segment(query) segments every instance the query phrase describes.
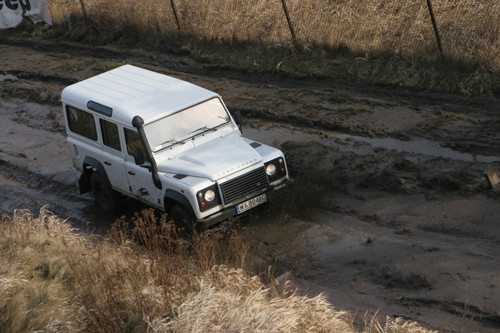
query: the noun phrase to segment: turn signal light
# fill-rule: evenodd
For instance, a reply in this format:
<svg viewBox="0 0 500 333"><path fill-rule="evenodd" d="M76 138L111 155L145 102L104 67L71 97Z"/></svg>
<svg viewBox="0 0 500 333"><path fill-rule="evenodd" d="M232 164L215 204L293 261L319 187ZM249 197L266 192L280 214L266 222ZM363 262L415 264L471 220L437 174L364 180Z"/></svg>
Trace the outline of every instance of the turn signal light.
<svg viewBox="0 0 500 333"><path fill-rule="evenodd" d="M205 202L201 202L200 205L201 208L204 208L205 206Z"/></svg>

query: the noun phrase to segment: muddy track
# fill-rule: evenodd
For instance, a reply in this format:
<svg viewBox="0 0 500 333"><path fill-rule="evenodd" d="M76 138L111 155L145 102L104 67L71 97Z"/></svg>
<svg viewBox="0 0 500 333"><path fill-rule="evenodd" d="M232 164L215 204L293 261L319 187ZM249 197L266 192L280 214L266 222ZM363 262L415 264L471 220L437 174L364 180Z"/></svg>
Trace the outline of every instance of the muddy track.
<svg viewBox="0 0 500 333"><path fill-rule="evenodd" d="M499 327L500 325L500 316L493 313L485 313L478 308L470 305L459 302L452 302L450 303L446 303L441 305L441 309L450 313L453 314L476 320L482 323L486 326Z"/></svg>
<svg viewBox="0 0 500 333"><path fill-rule="evenodd" d="M164 73L187 79L216 90L223 96L229 96L226 102L231 110L242 110L244 115L257 118L296 125L307 128L331 130L371 137L390 137L408 140L417 137L440 142L445 146L464 152L479 154L496 154L500 145L500 134L498 130L497 101L490 98L473 98L429 92L421 92L408 89L367 85L359 83L336 82L324 77L292 77L278 73L248 72L229 67L200 64L182 55L152 53L139 50L119 50L111 47L45 40L15 39L0 35L0 45L17 47L25 53L34 53L28 61L41 62L36 66L24 66L2 70L6 74L11 74L20 78L17 89L9 86L2 89L11 96L25 95L35 102L57 104L61 89L67 85L88 77L85 68L102 62L116 64L131 63ZM81 63L56 71L46 69L57 64L72 61ZM43 83L45 87L23 86L25 81ZM382 109L386 113L383 119L375 117ZM257 100L247 98L251 89L256 96ZM90 75L97 74L104 69L97 68ZM36 54L40 54L41 60L37 60ZM265 96L263 101L259 101L260 96ZM214 86L214 81L221 83Z"/></svg>
<svg viewBox="0 0 500 333"><path fill-rule="evenodd" d="M485 115L497 115L496 99L490 98L471 98L455 95L421 91L396 87L387 87L342 81L342 82L333 81L328 77L315 75L298 77L278 72L274 73L249 72L232 67L213 65L205 65L194 62L182 54L149 53L141 50L120 50L115 48L99 45L90 45L68 42L12 38L0 35L0 44L18 46L28 49L50 53L65 53L77 57L90 57L105 60L126 60L147 65L160 66L168 69L165 73L178 70L185 73L232 80L244 81L250 83L276 85L282 88L290 88L295 89L298 85L306 89L348 92L352 95L376 96L381 100L411 105L418 107L433 105L445 105L445 110L465 114L481 112ZM72 79L63 79L58 83L73 83Z"/></svg>
<svg viewBox="0 0 500 333"><path fill-rule="evenodd" d="M43 206L54 214L68 219L72 226L86 233L106 234L114 221L122 217L131 218L136 212L147 208L141 203L124 198L123 208L119 213L111 215L102 214L97 208L91 194L80 195L78 191L77 180L79 175L76 170L72 170L46 175L34 172L28 168L0 159L0 185L2 189L0 193L0 213L10 213L16 209L27 209L36 214ZM13 157L21 159L29 158L23 154L19 154Z"/></svg>
<svg viewBox="0 0 500 333"><path fill-rule="evenodd" d="M67 78L59 75L44 75L38 72L29 72L21 70L7 70L5 73L15 75L17 78L22 79L41 82L49 84L50 83L56 84L64 86L76 83L78 79L71 78Z"/></svg>
<svg viewBox="0 0 500 333"><path fill-rule="evenodd" d="M303 109L301 116L291 115L286 112L286 105L271 110L273 103L263 109L255 108L253 103L232 102L227 104L234 109L240 109L253 116L276 121L283 121L306 127L341 131L366 136L386 136L403 138L418 137L435 140L439 139L445 145L461 151L490 154L495 153L491 148L493 139L497 146L500 142L498 133L497 110L496 100L489 98L472 98L429 92L421 92L410 89L388 87L333 81L325 77L292 77L278 73L269 73L249 72L229 67L199 64L182 55L152 53L139 50L121 50L99 45L86 45L74 43L45 40L15 39L0 35L0 45L12 45L28 50L45 53L48 62L50 57L59 57L89 58L97 61L132 62L166 74L200 77L200 83L224 79L230 84L238 84L267 87L270 95L289 89L294 96L313 91L315 96L308 96L297 102L310 107L310 111ZM385 120L399 122L396 109L410 109L422 115L420 123L415 126L401 130L395 130L384 124L370 126L365 122L360 124L353 122L354 117L346 117L342 109L342 103L328 103L332 96L348 96L351 101L372 111L385 107L389 107L396 110ZM39 81L64 86L78 81L82 76L71 77L60 73L45 74L41 68L37 68L35 72L24 69L11 69L3 72L15 75L23 79ZM463 123L467 130L459 133L446 129L448 124ZM55 96L42 96L41 102L56 102ZM443 125L436 128L436 121ZM467 140L462 138L465 132ZM39 64L43 66L45 59ZM478 122L478 118L485 119Z"/></svg>
<svg viewBox="0 0 500 333"><path fill-rule="evenodd" d="M72 207L84 206L85 198L82 203L82 197L75 191L74 184L69 184L52 176L46 176L34 173L28 169L0 160L0 173L4 190L0 193L0 199L3 203L2 209L6 211L10 211L14 209L28 209L35 213L43 206L47 206L53 212L61 216L69 217L74 219L75 225L82 226L85 220L80 217ZM76 175L74 172L73 177L76 181Z"/></svg>
<svg viewBox="0 0 500 333"><path fill-rule="evenodd" d="M244 116L243 135L280 148L285 152L291 173L297 182L279 202L262 207L233 224L250 244L248 270L257 273L275 264L278 272L293 271L308 291L325 292L336 307L362 313L366 311L418 320L426 325L446 331L496 332L500 327L500 270L499 193L491 190L484 176L485 171L500 167L500 126L496 99L467 97L334 81L324 77L292 77L276 73L245 72L234 68L201 64L180 54L160 54L135 50L122 50L106 46L7 37L0 35L0 123L0 211L9 213L18 208L28 208L35 213L44 205L86 232L106 232L113 221L121 216L130 217L144 209L143 205L127 199L122 211L115 216L103 216L96 208L91 194L79 195L75 184L78 174L71 164L64 136L64 122L59 100L65 86L125 63L130 63L196 83L222 95L231 111L240 110Z"/></svg>
<svg viewBox="0 0 500 333"><path fill-rule="evenodd" d="M477 321L486 326L496 327L500 326L500 316L493 313L486 313L474 306L460 302L451 302L433 301L428 299L410 298L406 298L398 301L402 306L413 306L426 307L432 309L444 311L449 313L455 315Z"/></svg>

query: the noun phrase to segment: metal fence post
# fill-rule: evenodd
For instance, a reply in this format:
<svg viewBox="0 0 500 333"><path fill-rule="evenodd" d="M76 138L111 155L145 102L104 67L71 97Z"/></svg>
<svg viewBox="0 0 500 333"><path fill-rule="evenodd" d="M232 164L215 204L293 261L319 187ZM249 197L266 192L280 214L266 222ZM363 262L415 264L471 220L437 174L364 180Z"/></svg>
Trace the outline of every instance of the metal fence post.
<svg viewBox="0 0 500 333"><path fill-rule="evenodd" d="M438 29L435 19L434 14L432 8L431 0L427 0L427 4L430 16L434 31L438 47L440 52L441 58L443 58L443 51L441 43L440 35Z"/></svg>
<svg viewBox="0 0 500 333"><path fill-rule="evenodd" d="M282 4L285 14L288 24L292 37L294 44L296 41L296 36L291 22L287 6L285 0L281 0Z"/></svg>
<svg viewBox="0 0 500 333"><path fill-rule="evenodd" d="M170 0L171 5L176 22L179 32L181 29L180 23L178 17L176 8L174 2L174 0Z"/></svg>

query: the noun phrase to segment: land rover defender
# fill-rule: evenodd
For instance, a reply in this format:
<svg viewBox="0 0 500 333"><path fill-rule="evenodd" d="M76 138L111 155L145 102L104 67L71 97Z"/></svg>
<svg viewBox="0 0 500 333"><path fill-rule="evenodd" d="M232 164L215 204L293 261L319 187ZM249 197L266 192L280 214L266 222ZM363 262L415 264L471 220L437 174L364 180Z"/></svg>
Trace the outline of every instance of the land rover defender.
<svg viewBox="0 0 500 333"><path fill-rule="evenodd" d="M231 115L218 94L185 81L130 65L125 65L66 87L62 93L62 104L66 125L68 145L74 167L82 173L78 181L80 193L92 192L99 207L106 213L114 213L125 195L134 198L165 212L178 224L192 231L196 227L205 228L244 212L268 201L275 192L289 183L289 175L283 153L276 148L242 137L240 114Z"/></svg>

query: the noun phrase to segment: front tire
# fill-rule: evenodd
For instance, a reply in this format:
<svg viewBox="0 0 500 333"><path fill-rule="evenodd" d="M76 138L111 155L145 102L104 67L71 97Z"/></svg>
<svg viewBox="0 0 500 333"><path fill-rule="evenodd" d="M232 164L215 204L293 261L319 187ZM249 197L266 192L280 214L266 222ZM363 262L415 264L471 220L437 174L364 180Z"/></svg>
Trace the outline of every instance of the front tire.
<svg viewBox="0 0 500 333"><path fill-rule="evenodd" d="M117 211L119 204L119 194L111 188L108 181L100 173L94 172L91 176L90 182L92 191L96 202L100 209L106 213L109 214L115 213Z"/></svg>
<svg viewBox="0 0 500 333"><path fill-rule="evenodd" d="M182 237L188 238L193 236L195 230L194 223L194 218L185 208L178 204L175 204L170 211L170 217L174 222L178 232Z"/></svg>

